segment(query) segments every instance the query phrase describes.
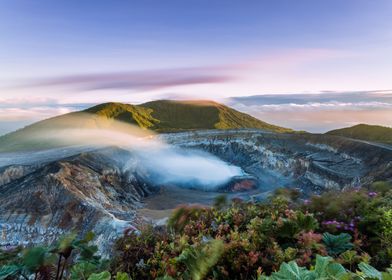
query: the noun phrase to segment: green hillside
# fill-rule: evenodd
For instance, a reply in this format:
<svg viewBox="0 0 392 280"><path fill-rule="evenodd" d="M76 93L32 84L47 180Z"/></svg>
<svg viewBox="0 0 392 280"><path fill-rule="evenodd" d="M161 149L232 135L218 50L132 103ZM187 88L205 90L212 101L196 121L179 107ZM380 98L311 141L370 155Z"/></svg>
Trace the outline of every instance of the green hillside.
<svg viewBox="0 0 392 280"><path fill-rule="evenodd" d="M266 123L251 116L237 111L221 104L210 101L178 101L160 100L146 103L139 105L133 105L117 103L109 103L101 104L84 111L87 112L137 125L140 127L149 129L160 132L166 132L201 129L224 129L247 128L254 128L265 129L277 132L291 132L293 130Z"/></svg>
<svg viewBox="0 0 392 280"><path fill-rule="evenodd" d="M325 134L341 136L357 139L369 141L385 143L392 144L392 128L388 127L379 126L375 125L360 124L351 127L334 130L328 132Z"/></svg>
<svg viewBox="0 0 392 280"><path fill-rule="evenodd" d="M233 109L218 103L210 101L182 101L184 102L163 100L161 101L155 101L146 103L141 105L152 110L151 114L154 119L158 119L160 122L153 126L152 129L160 131L186 130L191 129L225 129L248 128L254 128L265 129L277 132L291 132L292 130L269 124L255 118L247 114L239 112Z"/></svg>
<svg viewBox="0 0 392 280"><path fill-rule="evenodd" d="M42 141L42 135L51 129L56 130L68 128L86 129L105 128L110 128L119 123L112 120L116 120L135 125L141 128L159 132L171 132L201 129L230 129L251 128L264 129L276 132L294 132L290 129L284 128L266 123L251 116L237 111L221 104L210 101L177 101L159 100L138 105L134 105L118 103L106 103L95 106L79 112L75 112L55 117L35 123L19 130L0 137L0 151L8 151L24 149L27 147L32 148L43 148L53 146L52 141L48 140ZM33 142L36 137L41 140Z"/></svg>

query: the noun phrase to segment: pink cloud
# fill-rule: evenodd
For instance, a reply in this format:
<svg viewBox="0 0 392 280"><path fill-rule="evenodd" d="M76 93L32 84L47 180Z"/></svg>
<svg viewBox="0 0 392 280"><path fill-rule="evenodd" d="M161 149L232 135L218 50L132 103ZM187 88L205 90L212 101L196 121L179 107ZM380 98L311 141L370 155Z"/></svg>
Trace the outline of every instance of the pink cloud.
<svg viewBox="0 0 392 280"><path fill-rule="evenodd" d="M224 83L235 79L223 71L224 68L218 66L216 67L199 67L189 68L167 69L139 71L100 73L94 73L56 77L34 81L27 86L39 87L60 86L78 90L98 90L109 89L132 90L143 91L160 89L178 86L199 84Z"/></svg>

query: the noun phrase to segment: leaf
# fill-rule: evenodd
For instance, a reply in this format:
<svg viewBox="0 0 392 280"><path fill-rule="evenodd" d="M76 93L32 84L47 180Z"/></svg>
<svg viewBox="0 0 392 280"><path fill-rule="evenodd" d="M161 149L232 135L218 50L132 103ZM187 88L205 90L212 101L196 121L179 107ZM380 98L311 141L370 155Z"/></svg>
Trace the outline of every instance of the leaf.
<svg viewBox="0 0 392 280"><path fill-rule="evenodd" d="M121 272L117 272L116 278L114 279L119 280L130 280L130 279L127 273Z"/></svg>
<svg viewBox="0 0 392 280"><path fill-rule="evenodd" d="M272 280L305 280L310 278L311 273L307 269L303 267L299 267L295 261L292 261L288 263L282 263L278 272L273 273L270 278Z"/></svg>
<svg viewBox="0 0 392 280"><path fill-rule="evenodd" d="M318 228L318 223L316 219L311 215L302 213L303 212L298 212L297 215L297 224L300 229L306 231L306 232L314 230L317 228Z"/></svg>
<svg viewBox="0 0 392 280"><path fill-rule="evenodd" d="M327 274L330 279L337 280L342 280L349 276L349 274L341 264L337 263L330 263L327 268Z"/></svg>
<svg viewBox="0 0 392 280"><path fill-rule="evenodd" d="M70 279L72 280L87 279L90 275L96 271L96 266L88 262L81 262L72 266L71 270L71 274Z"/></svg>
<svg viewBox="0 0 392 280"><path fill-rule="evenodd" d="M350 241L351 240L351 236L350 235L346 233L342 233L338 235L334 235L327 232L323 234L323 241L326 247L329 254L335 256L339 254L348 250L352 249L354 246Z"/></svg>
<svg viewBox="0 0 392 280"><path fill-rule="evenodd" d="M59 240L57 248L58 252L64 256L66 258L68 258L71 254L71 253L74 248L74 243L76 240L77 235L75 233L71 233L61 237Z"/></svg>
<svg viewBox="0 0 392 280"><path fill-rule="evenodd" d="M0 268L0 280L3 280L9 278L7 277L16 276L18 274L21 268L19 266L15 265L5 265Z"/></svg>
<svg viewBox="0 0 392 280"><path fill-rule="evenodd" d="M91 274L89 278L87 279L90 280L110 280L111 278L111 274L107 271L106 271L99 273L95 273Z"/></svg>
<svg viewBox="0 0 392 280"><path fill-rule="evenodd" d="M392 274L387 272L382 272L382 279L385 280L392 280Z"/></svg>
<svg viewBox="0 0 392 280"><path fill-rule="evenodd" d="M328 256L325 257L318 255L316 257L316 263L314 272L316 273L319 278L324 277L325 277L329 274L328 273L327 269L330 264L332 260L332 258Z"/></svg>
<svg viewBox="0 0 392 280"><path fill-rule="evenodd" d="M98 251L98 247L94 245L87 245L83 243L76 246L76 247L79 251L81 261L82 260L87 261L91 261L95 260L95 255Z"/></svg>
<svg viewBox="0 0 392 280"><path fill-rule="evenodd" d="M360 270L364 273L365 276L372 279L377 279L382 280L383 278L381 272L379 271L375 268L370 265L363 262L361 262L358 266Z"/></svg>
<svg viewBox="0 0 392 280"><path fill-rule="evenodd" d="M282 224L279 229L279 237L286 239L290 239L298 233L301 231L299 230L301 230L296 222L292 220L285 220Z"/></svg>
<svg viewBox="0 0 392 280"><path fill-rule="evenodd" d="M340 258L346 263L351 264L355 263L356 255L357 257L357 252L352 250L348 250L344 252L340 255Z"/></svg>

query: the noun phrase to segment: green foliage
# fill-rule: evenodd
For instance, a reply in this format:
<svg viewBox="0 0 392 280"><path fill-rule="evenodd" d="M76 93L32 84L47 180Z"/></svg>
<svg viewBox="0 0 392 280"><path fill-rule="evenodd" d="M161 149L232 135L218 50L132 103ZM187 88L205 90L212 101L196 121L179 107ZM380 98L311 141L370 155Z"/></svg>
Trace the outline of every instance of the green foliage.
<svg viewBox="0 0 392 280"><path fill-rule="evenodd" d="M89 232L84 238L80 239L74 234L69 234L61 237L54 245L49 247L45 246L40 246L27 248L21 252L19 248L2 255L8 255L12 256L12 260L7 264L0 266L0 279L5 279L9 280L22 278L27 279L34 275L34 278L43 280L48 279L60 280L61 279L68 279L77 280L82 279L87 280L89 276L94 273L102 271L105 267L105 262L96 255L97 247L89 244L95 236Z"/></svg>
<svg viewBox="0 0 392 280"><path fill-rule="evenodd" d="M384 209L391 209L390 192L370 197L366 189L359 191L347 191L335 194L329 193L314 198L304 205L296 194L289 191L280 190L265 203L249 203L234 201L224 207L181 207L175 210L168 223L168 230L164 235L161 230L147 230L149 238L142 237L143 242L135 242L147 233L136 236L123 238L116 250L121 257L114 263L130 263L137 264L142 259L143 265L128 266L120 265L113 271L124 271L137 278L142 276L147 279L154 279L165 276L176 278L189 276L189 267L179 260L179 256L186 256L210 240L222 240L225 249L216 265L207 273L206 278L225 279L234 275L236 279L248 279L262 273L268 275L279 269L280 265L294 260L298 267L309 268L322 265L324 257L329 254L336 259L326 258L323 263L327 263L329 277L335 277L346 270L355 273L360 262L370 262L378 268L386 269L392 261L386 254L387 249L382 247L381 233L388 229L388 212ZM343 219L334 228L324 223L336 214ZM141 245L149 253L134 259L134 251L140 254ZM370 231L370 219L376 223L372 222L379 232ZM315 269L310 269L312 275L316 274ZM382 250L375 250L374 246Z"/></svg>
<svg viewBox="0 0 392 280"><path fill-rule="evenodd" d="M11 250L1 250L0 248L0 266L4 265L11 264L17 261L20 253L21 253L22 249L21 247L17 247Z"/></svg>
<svg viewBox="0 0 392 280"><path fill-rule="evenodd" d="M16 277L19 274L21 267L17 265L5 265L0 268L0 280L3 280L8 279L12 277Z"/></svg>
<svg viewBox="0 0 392 280"><path fill-rule="evenodd" d="M278 238L285 240L292 240L301 232L307 232L315 230L318 226L318 221L311 215L305 214L301 212L292 212L291 217L284 219L282 224L279 228L278 234Z"/></svg>
<svg viewBox="0 0 392 280"><path fill-rule="evenodd" d="M303 212L298 212L296 216L296 222L298 227L303 231L307 232L312 231L318 228L318 222L312 215L301 213Z"/></svg>
<svg viewBox="0 0 392 280"><path fill-rule="evenodd" d="M351 127L334 130L327 132L327 134L347 137L364 140L371 141L388 143L392 143L392 128L388 127L379 126L375 125L360 124Z"/></svg>
<svg viewBox="0 0 392 280"><path fill-rule="evenodd" d="M130 279L127 273L121 272L117 272L115 279L116 280L130 280Z"/></svg>
<svg viewBox="0 0 392 280"><path fill-rule="evenodd" d="M188 222L195 218L197 219L203 209L196 207L180 207L175 210L170 218L169 217L168 223L168 227L174 231L179 233L183 232L184 229Z"/></svg>
<svg viewBox="0 0 392 280"><path fill-rule="evenodd" d="M140 107L148 108L152 110L151 115L154 119L158 119L160 123L156 123L153 128L159 131L171 131L193 129L223 129L246 128L258 128L281 132L292 132L292 130L272 125L261 121L247 114L239 112L233 109L218 103L210 101L178 101L160 100L142 104Z"/></svg>
<svg viewBox="0 0 392 280"><path fill-rule="evenodd" d="M392 209L382 209L383 211L382 218L381 216L382 229L381 233L382 239L383 244L388 248L392 250L392 213ZM392 251L391 250L391 253L392 255Z"/></svg>
<svg viewBox="0 0 392 280"><path fill-rule="evenodd" d="M5 152L35 149L42 149L64 145L60 143L55 144L54 141L34 140L35 136L46 133L52 129L93 129L100 128L117 129L120 123L135 125L143 129L147 129L160 132L166 132L181 131L199 129L225 129L256 128L279 132L294 132L293 130L266 123L247 114L239 112L221 104L210 101L191 101L185 102L179 101L159 100L138 105L134 105L118 103L104 103L87 109L81 112L75 112L44 120L28 126L19 130L0 137L0 151ZM113 120L120 121L115 123Z"/></svg>
<svg viewBox="0 0 392 280"><path fill-rule="evenodd" d="M93 264L89 262L83 261L83 262L76 263L70 270L70 279L73 280L87 280L92 273L96 272L96 266Z"/></svg>
<svg viewBox="0 0 392 280"><path fill-rule="evenodd" d="M271 277L261 276L258 278L261 280L316 280L340 279L344 279L350 274L341 265L333 261L332 257L323 257L317 254L314 270L308 270L307 268L298 266L296 262L292 261L288 263L283 263L280 267L279 271L272 273Z"/></svg>
<svg viewBox="0 0 392 280"><path fill-rule="evenodd" d="M24 256L23 262L27 269L28 269L33 272L37 270L38 267L44 263L47 252L48 254L47 248L43 247L34 247L36 248L32 248L25 251Z"/></svg>
<svg viewBox="0 0 392 280"><path fill-rule="evenodd" d="M185 249L175 260L181 263L184 263L187 268L186 275L191 279L195 280L199 280L203 279L210 269L217 263L224 251L224 246L222 240L213 240L199 247L190 247Z"/></svg>
<svg viewBox="0 0 392 280"><path fill-rule="evenodd" d="M388 215L388 210L392 208L392 188L387 189L383 187L379 192L374 188L369 189L353 190L348 190L340 192L328 192L318 196L312 197L308 204L300 206L302 210L312 213L319 222L319 231L324 232L337 233L344 232L352 234L353 238L352 242L356 246L360 246L362 250L372 257L371 260L376 267L388 267L392 260L392 238L388 238L388 234L385 230L388 226L388 218L384 215ZM366 242L362 241L366 238ZM384 185L384 183L379 184Z"/></svg>
<svg viewBox="0 0 392 280"><path fill-rule="evenodd" d="M279 271L272 274L271 277L266 278L266 279L273 280L303 280L309 277L310 273L307 269L303 267L299 267L295 261L292 261L288 263L283 263L280 267Z"/></svg>
<svg viewBox="0 0 392 280"><path fill-rule="evenodd" d="M371 187L370 187L372 191L383 194L384 195L392 189L392 184L391 182L381 181L377 181L373 183L372 183Z"/></svg>
<svg viewBox="0 0 392 280"><path fill-rule="evenodd" d="M89 278L87 279L90 280L109 280L111 279L111 275L110 272L106 271L99 273L95 273L91 274Z"/></svg>
<svg viewBox="0 0 392 280"><path fill-rule="evenodd" d="M385 190L375 194L365 189L342 192L334 194L326 193L305 203L291 191L280 190L265 203L254 203L238 201L218 203L213 207L181 207L175 210L169 220L167 227L141 226L138 231L129 230L117 240L109 267L97 254L97 246L91 245L92 233L81 239L74 234L64 236L53 246L49 248L41 246L21 250L17 248L6 252L0 252L0 279L17 279L24 277L43 279L110 279L110 273L115 280L144 279L218 279L250 279L359 280L370 280L374 279L391 280L392 246L391 236L392 214L392 190ZM6 256L10 256L10 260L6 260Z"/></svg>
<svg viewBox="0 0 392 280"><path fill-rule="evenodd" d="M342 233L338 235L334 235L327 232L323 234L323 241L326 247L329 254L335 256L339 255L339 254L344 252L353 248L355 246L349 241L351 240L351 236L350 235L346 233Z"/></svg>
<svg viewBox="0 0 392 280"><path fill-rule="evenodd" d="M377 279L382 280L383 278L381 272L380 272L376 269L370 265L365 263L360 263L358 266L361 271L365 277L372 279Z"/></svg>
<svg viewBox="0 0 392 280"><path fill-rule="evenodd" d="M340 279L344 277L347 273L345 269L341 264L335 263L331 257L325 257L318 255L317 254L315 267L313 271L311 271L310 276L312 276L308 279Z"/></svg>

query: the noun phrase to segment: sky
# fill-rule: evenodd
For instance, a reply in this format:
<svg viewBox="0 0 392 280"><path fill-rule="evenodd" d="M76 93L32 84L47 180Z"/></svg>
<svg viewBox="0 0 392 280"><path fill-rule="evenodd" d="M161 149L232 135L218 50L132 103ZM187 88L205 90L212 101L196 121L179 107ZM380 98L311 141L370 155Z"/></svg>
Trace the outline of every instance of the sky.
<svg viewBox="0 0 392 280"><path fill-rule="evenodd" d="M113 101L137 104L156 99L213 99L272 123L300 130L320 132L361 123L368 123L392 126L392 0L295 0L237 0L190 0L142 1L60 0L56 1L2 0L0 4L0 135L38 120L84 108L103 102Z"/></svg>

